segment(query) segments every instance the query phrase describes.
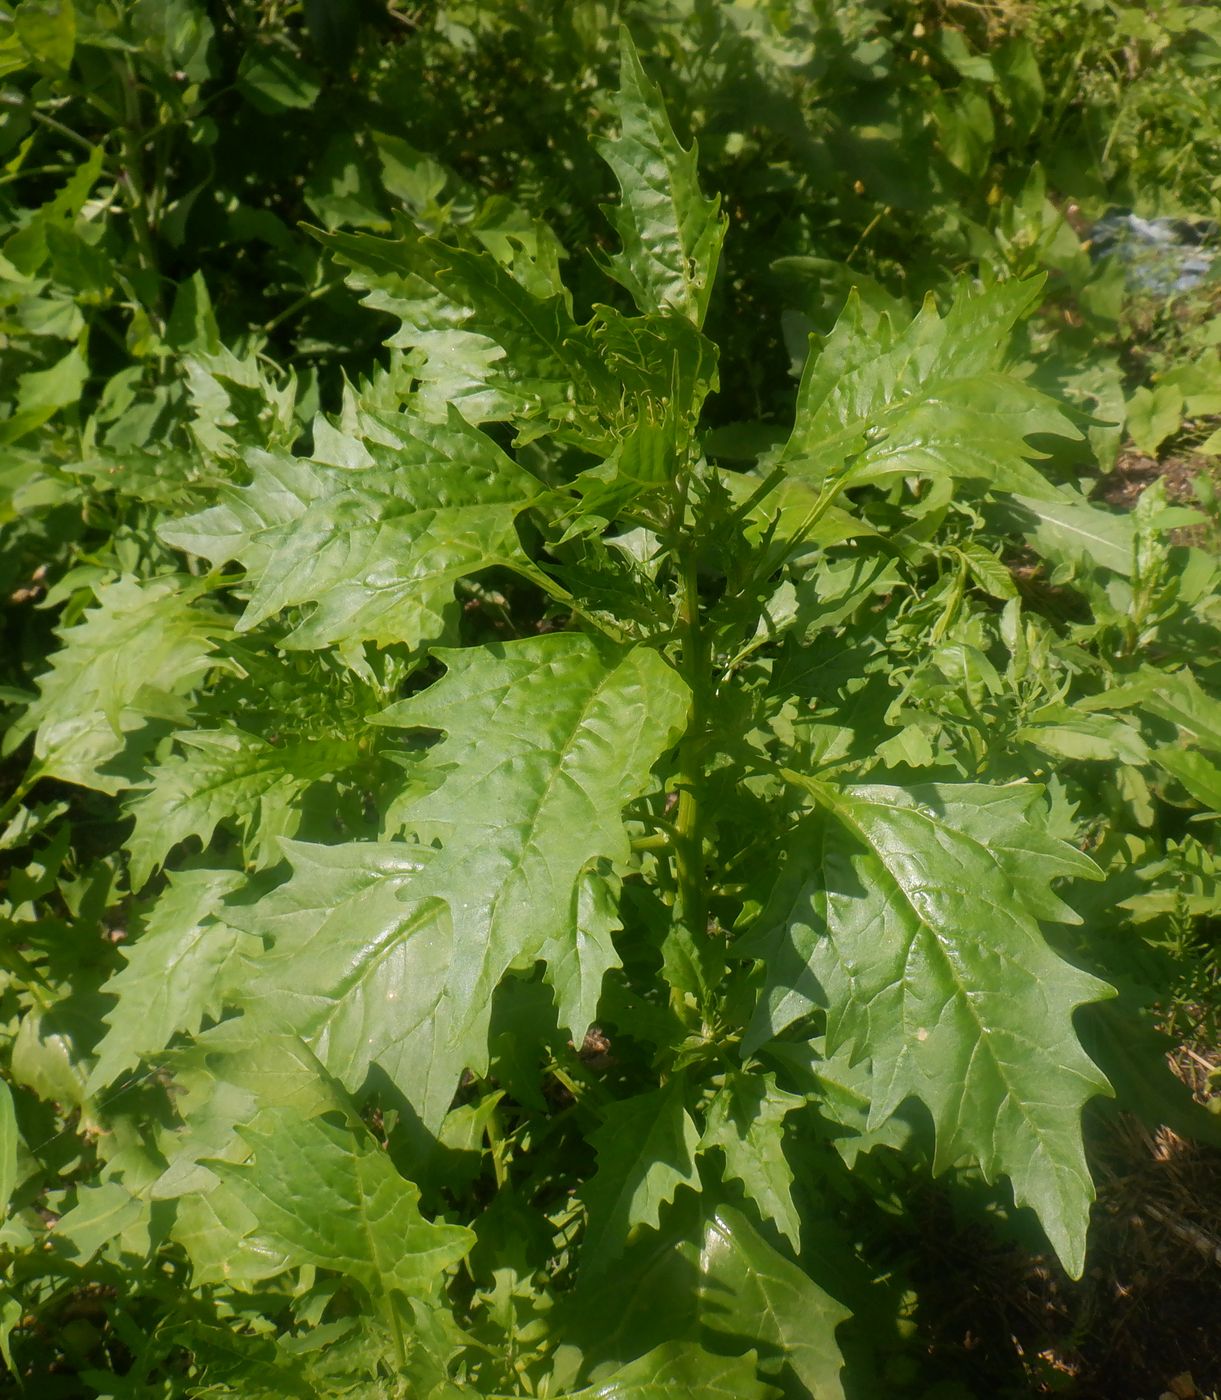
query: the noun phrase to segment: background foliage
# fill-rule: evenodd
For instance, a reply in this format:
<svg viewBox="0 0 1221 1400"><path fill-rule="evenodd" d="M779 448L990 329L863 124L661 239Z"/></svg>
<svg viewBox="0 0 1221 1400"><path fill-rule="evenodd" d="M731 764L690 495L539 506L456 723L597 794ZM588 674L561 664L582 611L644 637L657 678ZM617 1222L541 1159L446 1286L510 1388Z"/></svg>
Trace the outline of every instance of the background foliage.
<svg viewBox="0 0 1221 1400"><path fill-rule="evenodd" d="M1089 1343L981 1310L979 1352L945 1342L937 1233L1081 1267L1091 1186L1076 1124L1084 1101L1097 1178L1120 1116L1215 1144L1215 1122L1165 1066L1168 1047L1214 1057L1221 743L1218 277L1210 260L1221 212L1221 17L1207 4L460 3L28 0L0 7L0 593L4 598L0 1085L0 1345L14 1393L116 1395L930 1395L1090 1390ZM1056 1034L990 1064L969 1049L973 1014L1015 1045L1043 1014ZM1000 906L1024 972L1005 980L963 929L995 928ZM900 857L929 844L948 862L923 904ZM868 960L879 928L923 957L921 975ZM946 940L980 980L968 996L934 967ZM1217 1354L1187 1337L1159 1380ZM911 1002L950 1007L931 1034ZM1153 222L1153 251L1117 215ZM657 215L658 169L676 212Z"/></svg>

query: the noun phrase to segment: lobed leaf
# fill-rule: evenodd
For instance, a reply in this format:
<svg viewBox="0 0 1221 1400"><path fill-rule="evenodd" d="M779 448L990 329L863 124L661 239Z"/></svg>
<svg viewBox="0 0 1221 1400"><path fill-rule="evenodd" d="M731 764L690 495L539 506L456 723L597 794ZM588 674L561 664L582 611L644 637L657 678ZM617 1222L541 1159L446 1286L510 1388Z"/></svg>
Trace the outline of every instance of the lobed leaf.
<svg viewBox="0 0 1221 1400"><path fill-rule="evenodd" d="M668 1340L685 1340L721 1354L738 1351L757 1356L758 1374L781 1385L784 1394L843 1400L840 1376L844 1363L835 1332L851 1313L761 1233L743 1212L713 1200L692 1222L661 1234L640 1231L610 1270L583 1273L562 1314L564 1336L583 1349L598 1371L639 1355Z"/></svg>
<svg viewBox="0 0 1221 1400"><path fill-rule="evenodd" d="M252 906L232 910L229 916L238 926L271 938L271 945L246 983L242 1001L256 1025L297 1033L350 1092L360 1089L372 1064L380 1066L430 1127L437 1127L447 1111L463 1069L486 1058L487 1006L475 1007L464 1037L450 1036L459 1014L445 991L453 954L451 919L442 901L419 887L419 874L437 853L408 843L354 843L333 847L284 841L282 846L294 870L290 879Z"/></svg>
<svg viewBox="0 0 1221 1400"><path fill-rule="evenodd" d="M406 356L393 376L400 399L408 399L418 415L443 423L453 407L469 422L508 421L521 427L562 428L593 451L608 445L595 405L616 400L618 393L584 332L573 318L568 294L559 282L533 275L522 278L487 251L452 246L401 225L396 240L345 232L317 236L350 271L349 283L368 292L364 304L398 318L400 327L386 343Z"/></svg>
<svg viewBox="0 0 1221 1400"><path fill-rule="evenodd" d="M699 1145L699 1132L683 1106L681 1085L676 1082L660 1090L608 1105L603 1112L603 1124L589 1137L598 1154L598 1169L581 1193L590 1213L582 1253L583 1267L592 1272L610 1267L627 1243L630 1230L637 1225L658 1226L661 1206L672 1200L679 1186L685 1185L697 1191L701 1188L693 1160Z"/></svg>
<svg viewBox="0 0 1221 1400"><path fill-rule="evenodd" d="M141 581L126 576L96 588L97 603L81 620L61 633L63 647L52 656L50 669L38 679L39 695L5 735L5 752L11 752L27 735L33 734L36 773L112 794L132 785L139 775L139 763L165 731L157 726L181 725L189 717L188 695L214 665L214 639L230 631L223 619L196 606L197 585L176 575Z"/></svg>
<svg viewBox="0 0 1221 1400"><path fill-rule="evenodd" d="M258 832L260 864L274 863L280 853L274 844L276 836L293 834L299 814L297 804L302 793L315 782L354 764L359 758L358 740L321 738L276 744L235 726L217 730L179 731L174 737L186 752L172 755L150 769L145 783L128 804L136 825L125 843L129 852L132 889L140 889L176 845L194 835L206 849L219 822L234 819Z"/></svg>
<svg viewBox="0 0 1221 1400"><path fill-rule="evenodd" d="M124 953L127 965L106 983L103 990L119 1000L105 1018L109 1028L97 1048L98 1059L89 1076L87 1092L93 1093L147 1057L161 1054L178 1031L197 1032L205 1016L219 1017L226 1000L239 981L242 953L258 950L258 942L215 917L220 900L243 883L239 872L194 869L174 875L152 910L141 936Z"/></svg>
<svg viewBox="0 0 1221 1400"><path fill-rule="evenodd" d="M304 650L368 640L382 647L400 641L414 647L442 636L456 607L452 589L457 580L494 564L525 566L513 520L542 487L481 433L452 412L444 425L405 415L393 420L368 420L366 442L346 445L347 456L340 464L261 452L249 453L252 481L245 489L225 488L223 503L160 530L164 541L219 565L236 559L246 568L253 592L237 630L245 633L286 608L314 605L281 645Z"/></svg>
<svg viewBox="0 0 1221 1400"><path fill-rule="evenodd" d="M929 299L908 327L896 331L885 316L874 329L867 328L858 296L853 292L832 332L807 360L798 392L795 426L779 458L791 471L816 482L835 476L853 484L916 475L980 480L1000 491L1058 500L1060 494L1027 460L1039 455L1025 441L1033 433L1079 436L1056 402L1002 369L1013 326L1039 297L1040 281L1006 283L974 294L961 286L944 318Z"/></svg>
<svg viewBox="0 0 1221 1400"><path fill-rule="evenodd" d="M844 1400L840 1375L845 1363L834 1333L852 1313L812 1281L796 1264L771 1247L741 1212L722 1204L711 1216L704 1230L700 1251L701 1303L704 1325L712 1332L757 1346L763 1356L776 1351L809 1395L819 1400Z"/></svg>
<svg viewBox="0 0 1221 1400"><path fill-rule="evenodd" d="M779 1089L772 1074L735 1072L728 1074L709 1106L705 1127L699 1143L700 1154L718 1148L724 1155L726 1175L741 1182L763 1219L772 1221L796 1251L800 1249L800 1220L790 1192L794 1177L785 1157L783 1145L783 1121L786 1115L805 1104L804 1098Z"/></svg>
<svg viewBox="0 0 1221 1400"><path fill-rule="evenodd" d="M696 147L684 151L671 128L659 88L647 78L627 28L621 29L620 89L616 109L620 124L618 139L597 141L595 146L614 172L622 193L621 204L606 211L622 242L621 251L610 259L606 270L630 292L640 312L654 313L670 307L700 327L706 314L727 225L719 211L720 197L707 199L700 193Z"/></svg>
<svg viewBox="0 0 1221 1400"><path fill-rule="evenodd" d="M576 940L579 889L585 873L602 861L623 866L630 846L620 815L624 806L646 790L654 764L676 742L688 716L687 686L656 652L643 647L624 649L574 634L554 634L507 644L437 652L448 673L429 689L391 706L377 720L386 725L444 730L446 736L417 770L421 782L436 782L434 790L396 805L387 819L423 842L442 846L414 883L414 898L437 898L448 906L453 929L453 955L445 988L456 1016L454 1038L461 1039L479 1018L505 971L547 959L549 979L560 994L560 1023L583 1035L590 997L561 965Z"/></svg>
<svg viewBox="0 0 1221 1400"><path fill-rule="evenodd" d="M1032 1205L1068 1271L1080 1276L1092 1189L1081 1141L1080 1115L1084 1101L1110 1087L1080 1046L1071 1023L1074 1008L1110 994L1106 985L1058 958L1044 940L1036 920L1077 921L1050 887L1056 876L1100 877L1088 857L1041 832L1029 816L1037 788L935 785L910 789L862 786L839 789L802 779L820 809L800 825L753 950L766 959L766 989L747 1044L757 1045L817 1005L826 1006L828 1055L844 1044L872 1060L875 1089L870 1125L883 1121L910 1094L931 1110L937 1134L935 1165L940 1169L969 1153L988 1176L1009 1175L1018 1202Z"/></svg>
<svg viewBox="0 0 1221 1400"><path fill-rule="evenodd" d="M241 1165L222 1161L210 1164L257 1218L256 1233L296 1264L310 1264L341 1272L359 1283L376 1305L393 1308L392 1295L408 1300L435 1294L446 1270L465 1256L475 1239L467 1228L428 1222L418 1211L418 1189L399 1175L388 1157L371 1139L317 1118L304 1119L291 1109L269 1108L241 1132L253 1151L252 1161Z"/></svg>

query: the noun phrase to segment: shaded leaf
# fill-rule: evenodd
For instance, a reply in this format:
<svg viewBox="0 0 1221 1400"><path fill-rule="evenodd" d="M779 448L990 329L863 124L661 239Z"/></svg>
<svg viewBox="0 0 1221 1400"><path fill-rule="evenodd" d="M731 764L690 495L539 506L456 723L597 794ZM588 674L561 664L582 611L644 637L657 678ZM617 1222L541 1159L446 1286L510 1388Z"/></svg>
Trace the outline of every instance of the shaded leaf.
<svg viewBox="0 0 1221 1400"><path fill-rule="evenodd" d="M791 1195L793 1176L783 1150L783 1117L806 1103L802 1097L779 1089L772 1074L729 1073L709 1106L705 1127L698 1146L701 1153L718 1147L724 1155L726 1175L740 1181L765 1220L772 1221L797 1252L800 1248L800 1220Z"/></svg>
<svg viewBox="0 0 1221 1400"><path fill-rule="evenodd" d="M622 965L612 937L621 927L617 909L618 891L607 878L589 871L580 880L577 895L574 937L553 939L542 951L548 967L548 980L554 990L557 1005L564 1009L564 1018L574 1045L581 1045L590 1026L596 1018L604 975L609 970Z"/></svg>
<svg viewBox="0 0 1221 1400"><path fill-rule="evenodd" d="M240 872L195 869L171 876L169 886L158 899L139 938L123 950L127 965L104 985L103 991L118 998L118 1005L105 1018L109 1028L97 1048L98 1059L89 1077L88 1092L96 1092L146 1057L161 1055L177 1032L197 1032L205 1016L219 1017L226 1000L240 981L243 954L258 951L260 943L217 918L223 897L243 884Z"/></svg>
<svg viewBox="0 0 1221 1400"><path fill-rule="evenodd" d="M254 1152L250 1163L215 1162L213 1167L257 1218L257 1233L297 1264L310 1264L339 1271L359 1283L377 1306L390 1307L392 1293L408 1300L435 1293L446 1270L463 1258L474 1242L473 1233L461 1227L427 1222L418 1210L418 1189L399 1175L386 1154L368 1137L317 1118L305 1120L290 1109L266 1109L253 1124L240 1130Z"/></svg>
<svg viewBox="0 0 1221 1400"><path fill-rule="evenodd" d="M631 1229L638 1225L658 1226L661 1206L671 1200L680 1185L700 1190L694 1157L699 1145L699 1132L683 1106L681 1086L678 1082L660 1090L609 1105L603 1112L603 1125L589 1136L598 1156L598 1170L580 1192L590 1214L582 1252L583 1267L590 1272L607 1269L624 1249Z"/></svg>
<svg viewBox="0 0 1221 1400"><path fill-rule="evenodd" d="M6 1217L12 1192L18 1180L18 1169L17 1158L20 1135L17 1124L11 1091L4 1080L0 1078L0 1222Z"/></svg>
<svg viewBox="0 0 1221 1400"><path fill-rule="evenodd" d="M230 630L221 618L200 609L193 602L194 585L174 575L142 582L126 577L97 587L97 604L75 625L62 632L63 647L52 656L50 669L39 678L39 696L4 736L8 753L22 739L35 731L35 762L38 773L113 794L132 784L138 773L137 763L159 736L149 723L182 724L190 715L186 697L214 664L212 640Z"/></svg>
<svg viewBox="0 0 1221 1400"><path fill-rule="evenodd" d="M713 1332L757 1346L763 1358L775 1349L808 1394L818 1400L843 1400L840 1376L844 1363L835 1335L837 1327L851 1316L850 1311L817 1286L799 1267L770 1246L742 1213L726 1205L718 1206L704 1230L700 1254L701 1308L704 1325Z"/></svg>

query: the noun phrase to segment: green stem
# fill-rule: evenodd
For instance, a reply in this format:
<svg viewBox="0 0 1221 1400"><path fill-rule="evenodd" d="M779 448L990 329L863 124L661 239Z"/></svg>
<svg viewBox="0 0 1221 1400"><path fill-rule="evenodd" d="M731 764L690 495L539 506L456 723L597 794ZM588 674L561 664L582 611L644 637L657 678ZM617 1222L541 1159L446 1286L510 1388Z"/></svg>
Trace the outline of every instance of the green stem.
<svg viewBox="0 0 1221 1400"><path fill-rule="evenodd" d="M497 1110L494 1106L489 1113L485 1125L485 1133L492 1159L494 1174L498 1190L503 1190L508 1180L508 1174L505 1156L505 1141L503 1129Z"/></svg>
<svg viewBox="0 0 1221 1400"><path fill-rule="evenodd" d="M88 154L92 155L94 148L93 144L79 134L54 118L41 111L35 107L31 106L26 109L31 117L59 135L85 150Z"/></svg>
<svg viewBox="0 0 1221 1400"><path fill-rule="evenodd" d="M322 284L302 294L270 319L261 328L261 334L269 334L285 321L312 303L343 285L343 279L339 278Z"/></svg>
<svg viewBox="0 0 1221 1400"><path fill-rule="evenodd" d="M8 821L20 806L38 779L40 774L36 771L24 778L7 800L0 807L0 825Z"/></svg>
<svg viewBox="0 0 1221 1400"><path fill-rule="evenodd" d="M137 77L127 57L121 62L116 59L115 64L126 107L126 119L119 127L121 158L123 166L121 182L128 191L131 228L140 264L154 280L153 304L149 309L156 330L161 331L161 298L158 261L152 233L155 213L150 204L144 177L144 143Z"/></svg>
<svg viewBox="0 0 1221 1400"><path fill-rule="evenodd" d="M704 750L705 698L708 661L699 610L698 579L694 542L687 538L682 549L678 619L681 642L681 672L692 693L690 724L679 750L679 770L676 780L678 803L675 826L675 853L681 917L692 935L700 938L707 929L707 893L703 857L702 815L700 797L703 781L702 763Z"/></svg>
<svg viewBox="0 0 1221 1400"><path fill-rule="evenodd" d="M403 1327L396 1298L392 1296L386 1300L387 1313L395 1349L396 1358L400 1371L405 1370L407 1363L407 1351Z"/></svg>

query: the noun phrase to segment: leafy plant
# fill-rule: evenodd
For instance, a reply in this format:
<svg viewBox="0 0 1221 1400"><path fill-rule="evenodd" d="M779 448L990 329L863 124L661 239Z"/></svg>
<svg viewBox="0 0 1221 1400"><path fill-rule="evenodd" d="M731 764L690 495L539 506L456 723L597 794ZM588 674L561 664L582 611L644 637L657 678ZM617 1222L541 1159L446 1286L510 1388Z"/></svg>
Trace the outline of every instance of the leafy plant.
<svg viewBox="0 0 1221 1400"><path fill-rule="evenodd" d="M897 1244L912 1184L939 1172L983 1191L1001 1238L1047 1241L1071 1276L1083 1271L1092 1197L1081 1114L1105 1094L1207 1138L1215 1129L1168 1075L1147 1015L1218 895L1207 825L1221 804L1221 723L1211 662L1221 610L1216 557L1176 541L1202 521L1152 486L1129 517L1091 505L1071 468L1097 426L1038 387L1040 268L1060 259L1043 188L1033 177L1004 214L986 272L912 308L865 276L828 321L826 281L789 338L800 372L790 430L738 418L711 331L752 301L731 231L625 30L618 91L597 143L620 193L593 265L563 269L560 239L528 206L467 183L400 133L347 131L312 178L313 252L291 257L301 323L265 309L232 334L211 275L149 278L122 312L152 329L138 383L105 379L95 407L39 401L41 378L11 416L19 555L58 564L46 605L63 607L49 659L28 640L33 691L14 684L4 753L16 776L0 839L12 862L0 911L9 1088L0 1097L0 1186L8 1200L0 1340L13 1371L52 1384L51 1354L99 1393L665 1396L920 1393L941 1378L903 1342L918 1309ZM932 110L947 167L972 180L991 156L976 127L995 87L1013 141L1038 118L1028 50L1011 43L993 69L951 29L919 35L954 75ZM325 82L305 53L326 23L307 5L308 31L249 22L244 49L183 5L175 41L222 45L247 124L305 111ZM27 4L0 51L25 79L92 42L135 77L154 49L97 27L70 33L70 6ZM387 356L352 355L344 383L268 362L275 331L300 349L328 305L345 323L319 362L386 336ZM108 246L114 229L75 196L25 220L17 247L64 232ZM814 16L874 78L898 52L876 39L877 6L855 19ZM521 39L492 6L444 14L462 53ZM73 395L94 375L86 298L74 327ZM716 36L725 72L751 50L737 7ZM780 70L808 35L797 21L758 53ZM64 298L36 263L22 294ZM342 316L338 268L366 305ZM37 430L56 446L48 465L21 441Z"/></svg>

